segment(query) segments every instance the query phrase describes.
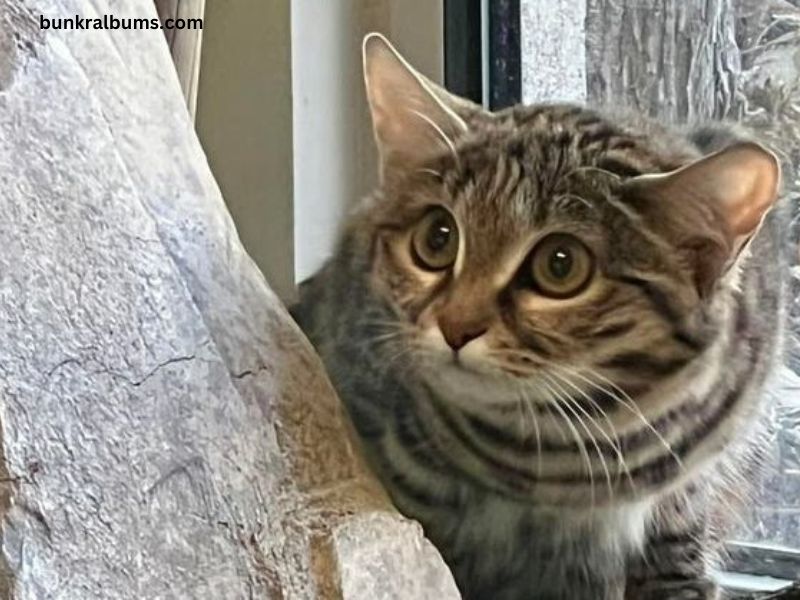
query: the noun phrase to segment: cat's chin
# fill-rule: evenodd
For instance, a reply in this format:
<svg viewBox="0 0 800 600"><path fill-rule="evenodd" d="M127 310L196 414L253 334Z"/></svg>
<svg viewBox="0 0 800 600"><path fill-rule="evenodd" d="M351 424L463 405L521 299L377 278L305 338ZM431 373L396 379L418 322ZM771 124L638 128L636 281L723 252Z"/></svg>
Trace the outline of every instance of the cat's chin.
<svg viewBox="0 0 800 600"><path fill-rule="evenodd" d="M439 361L433 361L422 368L420 374L427 385L440 401L444 401L468 412L478 414L503 413L508 409L516 409L520 394L518 381L498 369L488 366L471 364L456 360L443 358Z"/></svg>

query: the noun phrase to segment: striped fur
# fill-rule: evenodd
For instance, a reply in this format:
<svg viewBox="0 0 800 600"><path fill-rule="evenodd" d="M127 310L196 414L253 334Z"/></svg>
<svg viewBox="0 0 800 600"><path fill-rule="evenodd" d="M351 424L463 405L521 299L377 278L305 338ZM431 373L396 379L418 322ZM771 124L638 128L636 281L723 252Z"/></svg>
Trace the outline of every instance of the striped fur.
<svg viewBox="0 0 800 600"><path fill-rule="evenodd" d="M782 230L778 211L771 213L749 250L700 298L671 234L690 228L714 228L714 220L689 205L658 219L619 186L633 176L671 171L715 149L703 143L730 143L724 135L685 135L642 120L613 118L576 106L517 107L495 115L463 110L470 131L454 141L454 150L432 156L421 168L390 178L352 214L334 258L304 287L294 314L320 353L365 445L367 456L402 512L420 521L453 570L465 599L532 599L715 598L716 590L708 579L718 514L731 489L744 490L739 478L757 460L762 388L780 347ZM598 255L603 282L584 298L555 305L527 295L515 288L516 275L536 234L565 229L580 233ZM450 274L437 280L408 266L405 232L431 202L444 204L457 216L467 250ZM463 364L454 366L428 316L445 302L464 312L486 297L497 307L499 327L464 348Z"/></svg>

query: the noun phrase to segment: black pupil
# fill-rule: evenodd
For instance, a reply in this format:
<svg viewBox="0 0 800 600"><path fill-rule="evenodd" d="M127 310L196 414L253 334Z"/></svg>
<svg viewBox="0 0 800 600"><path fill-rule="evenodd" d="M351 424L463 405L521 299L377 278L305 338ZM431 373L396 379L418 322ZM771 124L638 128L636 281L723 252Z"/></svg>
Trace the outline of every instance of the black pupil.
<svg viewBox="0 0 800 600"><path fill-rule="evenodd" d="M562 247L554 249L549 260L549 269L552 276L557 279L565 279L570 273L573 266L573 258L571 253Z"/></svg>
<svg viewBox="0 0 800 600"><path fill-rule="evenodd" d="M436 253L440 252L446 248L450 239L452 231L447 219L443 218L439 218L433 222L427 234L426 243L428 247L431 251Z"/></svg>

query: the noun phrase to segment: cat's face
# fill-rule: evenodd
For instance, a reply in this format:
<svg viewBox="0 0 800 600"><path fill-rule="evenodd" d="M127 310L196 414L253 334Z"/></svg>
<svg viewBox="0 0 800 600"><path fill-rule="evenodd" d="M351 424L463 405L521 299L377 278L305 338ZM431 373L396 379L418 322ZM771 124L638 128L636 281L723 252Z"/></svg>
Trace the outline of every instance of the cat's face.
<svg viewBox="0 0 800 600"><path fill-rule="evenodd" d="M648 236L625 203L617 174L596 168L612 153L593 147L578 149L582 138L606 124L592 115L552 109L528 124L502 125L482 132L480 143L459 147L458 159L444 154L387 189L376 219L376 242L371 274L373 288L391 304L426 380L467 407L481 410L481 404L516 402L507 389L533 381L555 393L564 386L583 385L566 370L595 371L637 392L688 362L699 350L675 329L700 301L692 266L681 260L667 238ZM667 304L680 315L664 315L666 307L654 302L646 281L662 282ZM657 168L654 157L642 152L627 168ZM629 150L634 141L621 134L609 142Z"/></svg>
<svg viewBox="0 0 800 600"><path fill-rule="evenodd" d="M363 226L374 229L371 271L372 287L393 308L406 343L432 385L450 390L468 406L506 401L509 383L533 380L556 395L565 386L584 387L566 371L593 372L638 395L688 364L704 347L704 330L691 320L703 303L708 304L719 279L730 269L745 240L752 235L773 199L776 181L774 158L753 145L702 161L691 145L662 131L626 130L585 109L555 106L513 110L493 115L433 87L386 47L378 43L375 57L365 64L371 108L383 162L381 200L370 208ZM487 393L497 383L497 398Z"/></svg>
<svg viewBox="0 0 800 600"><path fill-rule="evenodd" d="M720 333L720 323L731 318L731 303L719 300L736 285L740 258L775 199L779 176L776 158L759 146L744 142L704 158L684 138L660 130L613 123L590 111L564 106L519 108L492 115L447 94L413 72L388 46L379 44L365 64L371 110L381 157L381 189L350 224L369 252L366 260L370 292L389 312L373 342L387 362L401 358L433 395L494 426L504 440L521 418L520 405L534 413L537 445L571 437L592 439L600 456L597 432L608 442L607 453L619 453L619 436L627 435L643 462L653 457L648 444L670 445L648 420L678 411L686 419L686 372L692 372L692 394L703 397L713 377L703 375L703 357ZM582 471L573 447L545 465L560 482L569 470ZM655 432L652 439L640 444L642 423Z"/></svg>

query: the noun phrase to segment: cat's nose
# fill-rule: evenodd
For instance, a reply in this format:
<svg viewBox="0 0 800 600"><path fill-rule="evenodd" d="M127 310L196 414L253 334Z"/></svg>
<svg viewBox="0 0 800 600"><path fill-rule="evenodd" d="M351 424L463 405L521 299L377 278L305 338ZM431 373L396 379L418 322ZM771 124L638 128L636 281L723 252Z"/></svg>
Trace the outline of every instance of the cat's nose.
<svg viewBox="0 0 800 600"><path fill-rule="evenodd" d="M468 343L484 334L488 329L484 322L472 322L442 317L439 320L439 326L445 340L452 349L457 352Z"/></svg>

